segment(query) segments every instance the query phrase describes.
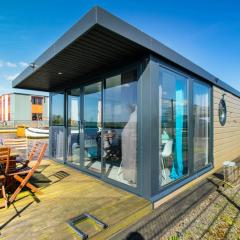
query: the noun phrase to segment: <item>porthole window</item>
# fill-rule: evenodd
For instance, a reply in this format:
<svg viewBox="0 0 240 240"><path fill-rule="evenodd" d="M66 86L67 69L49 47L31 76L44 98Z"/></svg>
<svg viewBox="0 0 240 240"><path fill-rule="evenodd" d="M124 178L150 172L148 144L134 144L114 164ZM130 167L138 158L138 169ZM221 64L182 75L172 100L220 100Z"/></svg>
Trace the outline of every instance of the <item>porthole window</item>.
<svg viewBox="0 0 240 240"><path fill-rule="evenodd" d="M218 111L219 117L219 121L222 126L224 126L226 124L227 114L227 110L226 103L224 99L224 95L223 97L220 101L219 106L219 113Z"/></svg>

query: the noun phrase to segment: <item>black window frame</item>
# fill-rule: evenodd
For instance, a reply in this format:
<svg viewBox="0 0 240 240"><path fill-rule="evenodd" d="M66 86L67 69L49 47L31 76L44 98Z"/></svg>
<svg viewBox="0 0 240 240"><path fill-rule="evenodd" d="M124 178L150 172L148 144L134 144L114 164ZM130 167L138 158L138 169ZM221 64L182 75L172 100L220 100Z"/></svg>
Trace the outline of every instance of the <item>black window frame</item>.
<svg viewBox="0 0 240 240"><path fill-rule="evenodd" d="M195 78L191 80L198 84L203 85L209 88L209 92L210 94L209 98L210 98L209 104L210 110L209 108L209 113L210 121L208 135L209 133L209 137L208 156L208 164L202 168L198 170L194 171L194 167L193 165L192 174L193 174L197 173L203 169L204 169L212 165L213 163L213 128L214 130L213 121L213 86L209 84L208 83ZM192 100L191 107L193 112L193 108L194 102L193 104L194 99L192 95ZM192 112L192 116L191 123L193 125L194 116ZM191 131L193 135L194 134L194 130L192 125ZM194 143L192 146L192 151L194 151ZM192 85L192 89L191 90L193 96L193 83ZM194 161L194 159L192 160ZM194 162L192 163L194 164ZM192 138L193 140L193 137ZM192 156L193 158L193 155Z"/></svg>
<svg viewBox="0 0 240 240"><path fill-rule="evenodd" d="M156 201L167 195L189 182L203 174L209 171L214 167L213 146L214 127L213 118L213 84L210 83L199 78L192 74L185 71L170 63L166 63L165 61L160 59L156 57L152 57L154 63L158 63L158 71L159 71L158 75L160 79L160 69L164 68L170 71L183 76L187 78L187 94L189 103L188 104L188 154L189 158L188 165L189 171L188 169L189 174L168 184L164 186L160 186L159 182L156 176L152 184L152 189L155 189L152 193L151 201ZM210 140L209 143L209 163L205 167L194 172L193 159L193 82L195 81L204 84L210 88L210 119L209 136ZM156 160L155 163L155 167L158 167L160 173L160 165L156 166ZM158 79L159 85L162 80ZM158 163L160 160L158 158Z"/></svg>
<svg viewBox="0 0 240 240"><path fill-rule="evenodd" d="M141 179L142 175L142 164L140 155L139 150L140 142L137 138L137 161L136 165L137 177L137 186L133 187L104 176L102 178L100 174L95 174L89 171L81 166L75 166L67 161L67 153L68 145L67 147L68 125L68 120L67 122L68 114L68 94L72 89L81 88L81 89L86 85L100 81L102 82L102 99L104 99L103 93L106 79L108 78L134 70L136 70L138 84L137 87L137 94L140 95L141 88L140 83L141 74L143 61L146 58L142 58L137 61L132 62L113 69L110 71L104 72L93 77L87 78L73 85L63 91L55 92L50 94L50 100L52 103L52 96L59 94L64 94L64 101L65 105L64 116L65 117L64 121L64 125L52 125L52 104L50 104L50 126L59 127L64 127L65 131L64 159L63 163L93 176L101 178L101 180L108 183L123 189L127 191L142 195L142 189L141 185L143 180ZM140 127L140 120L138 120L137 127L137 134L139 137ZM138 107L141 101L140 97L138 95L137 100ZM83 100L81 95L80 108L82 108ZM137 114L138 119L140 119L139 115L139 111L138 109ZM52 158L59 162L63 162L55 158ZM80 111L81 118L80 121L81 123L82 116L82 112ZM84 140L80 139L80 143ZM103 111L102 114L103 117Z"/></svg>
<svg viewBox="0 0 240 240"><path fill-rule="evenodd" d="M218 109L218 114L219 124L220 122L221 126L225 126L225 125L227 121L227 114L228 116L227 111L228 113L227 109L227 105L226 102L224 98L225 94L223 94L222 97L219 102ZM220 114L221 114L220 112L221 110L224 111L224 118L222 119Z"/></svg>
<svg viewBox="0 0 240 240"><path fill-rule="evenodd" d="M50 104L49 111L50 109L49 113L50 111L49 124L51 126L66 126L66 92L64 91L60 91L62 92L57 92L51 93L50 98L50 102L49 106ZM57 124L53 123L53 105L52 107L53 100L52 100L54 96L56 96L57 95L63 95L63 105L64 103L63 110L63 120L62 124Z"/></svg>

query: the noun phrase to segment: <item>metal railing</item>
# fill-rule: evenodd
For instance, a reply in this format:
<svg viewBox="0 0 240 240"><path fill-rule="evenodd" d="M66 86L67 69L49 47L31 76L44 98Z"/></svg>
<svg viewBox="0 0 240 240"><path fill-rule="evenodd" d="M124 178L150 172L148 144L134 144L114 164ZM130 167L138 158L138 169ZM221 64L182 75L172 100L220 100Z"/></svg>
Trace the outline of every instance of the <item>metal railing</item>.
<svg viewBox="0 0 240 240"><path fill-rule="evenodd" d="M12 121L8 121L0 122L0 129L14 129L18 127L19 126L23 126L37 128L44 128L49 127L49 121L47 120L39 121L23 120L14 120Z"/></svg>

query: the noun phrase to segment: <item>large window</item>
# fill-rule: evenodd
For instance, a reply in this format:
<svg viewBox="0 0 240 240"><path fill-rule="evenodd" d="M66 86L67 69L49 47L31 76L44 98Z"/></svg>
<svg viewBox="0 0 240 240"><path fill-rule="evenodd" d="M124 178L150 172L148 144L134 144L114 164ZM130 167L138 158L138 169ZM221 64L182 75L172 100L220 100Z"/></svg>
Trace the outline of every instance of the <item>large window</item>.
<svg viewBox="0 0 240 240"><path fill-rule="evenodd" d="M52 96L51 105L52 103L51 109L52 113L52 123L51 125L55 126L64 125L64 94L57 94Z"/></svg>
<svg viewBox="0 0 240 240"><path fill-rule="evenodd" d="M63 126L51 126L51 157L62 162L64 161L64 149L65 135L65 131Z"/></svg>
<svg viewBox="0 0 240 240"><path fill-rule="evenodd" d="M165 69L161 67L160 74L159 99L160 99L159 105L160 107L159 111L160 115L160 136L159 143L160 141L159 149L160 171L160 186L163 186L176 180L179 179L188 173L188 106L187 83L187 79L185 77Z"/></svg>
<svg viewBox="0 0 240 240"><path fill-rule="evenodd" d="M65 140L64 119L64 94L62 93L63 94L58 94L52 95L51 100L51 115L52 113L51 120L51 128L50 126L51 134L51 156L56 159L62 161L64 161L64 144Z"/></svg>
<svg viewBox="0 0 240 240"><path fill-rule="evenodd" d="M189 78L170 70L160 67L159 102L160 129L159 146L159 165L160 169L159 180L160 187L167 185L183 177L194 173L209 165L211 162L210 156L211 156L210 142L211 130L211 88L208 84ZM192 145L191 149L188 147ZM190 118L191 122L188 121Z"/></svg>
<svg viewBox="0 0 240 240"><path fill-rule="evenodd" d="M70 90L68 93L68 114L67 118L68 128L68 141L67 160L68 162L75 165L80 165L80 111L80 89L78 88L76 89Z"/></svg>
<svg viewBox="0 0 240 240"><path fill-rule="evenodd" d="M32 103L32 104L37 105L42 105L43 101L43 97L40 97L32 96L32 101L31 99Z"/></svg>
<svg viewBox="0 0 240 240"><path fill-rule="evenodd" d="M83 90L84 98L84 166L90 170L94 172L101 173L101 142L102 120L102 85L103 84L100 82L95 83L84 86Z"/></svg>
<svg viewBox="0 0 240 240"><path fill-rule="evenodd" d="M194 127L193 136L194 136L193 140L194 146L193 153L194 151L194 170L196 171L208 165L209 161L209 155L210 133L210 87L202 83L194 82L193 85L193 117L194 123L193 121Z"/></svg>
<svg viewBox="0 0 240 240"><path fill-rule="evenodd" d="M42 119L42 113L32 113L32 121L42 121L43 117Z"/></svg>
<svg viewBox="0 0 240 240"><path fill-rule="evenodd" d="M136 187L137 175L136 171L137 159L137 71L134 70L106 79L104 94L104 113L103 146L103 157L106 167L106 174L108 178Z"/></svg>

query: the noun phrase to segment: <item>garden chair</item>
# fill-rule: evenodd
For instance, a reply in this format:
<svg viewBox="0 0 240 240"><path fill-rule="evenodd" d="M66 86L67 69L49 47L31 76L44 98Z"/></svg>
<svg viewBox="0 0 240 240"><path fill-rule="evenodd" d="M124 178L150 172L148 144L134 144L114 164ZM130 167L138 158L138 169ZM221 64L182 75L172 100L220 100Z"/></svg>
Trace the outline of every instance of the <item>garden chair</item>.
<svg viewBox="0 0 240 240"><path fill-rule="evenodd" d="M8 174L10 158L10 148L6 147L0 147L0 185L1 183L0 188L4 202L1 206L0 204L0 208L7 207L7 198L5 189L6 179L6 175Z"/></svg>
<svg viewBox="0 0 240 240"><path fill-rule="evenodd" d="M47 148L47 144L46 143L42 145L38 158L34 164L33 167L29 167L27 166L23 168L17 169L16 170L16 171L9 174L7 175L9 176L13 176L15 180L19 182L20 184L13 194L12 195L9 200L8 203L9 204L13 203L17 196L25 186L29 188L30 190L34 192L38 192L40 190L28 182L36 170L39 166L43 158Z"/></svg>
<svg viewBox="0 0 240 240"><path fill-rule="evenodd" d="M35 155L36 157L36 153L37 154L39 149L40 143L35 143L32 148L29 154L28 153L28 158L26 159L19 159L18 158L17 163L20 163L24 168L28 166L28 165L33 159Z"/></svg>
<svg viewBox="0 0 240 240"><path fill-rule="evenodd" d="M18 139L3 139L3 145L11 148L12 152L16 153L19 156L17 160L19 160L26 159L28 156L28 142L27 138L20 138Z"/></svg>

